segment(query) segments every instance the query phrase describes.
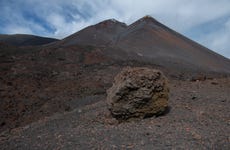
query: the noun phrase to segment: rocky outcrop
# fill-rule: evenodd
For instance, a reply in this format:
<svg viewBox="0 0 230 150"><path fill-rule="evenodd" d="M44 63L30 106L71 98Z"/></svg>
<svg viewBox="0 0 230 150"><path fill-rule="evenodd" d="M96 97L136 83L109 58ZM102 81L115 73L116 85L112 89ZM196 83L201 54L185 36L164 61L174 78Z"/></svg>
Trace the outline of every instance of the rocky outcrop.
<svg viewBox="0 0 230 150"><path fill-rule="evenodd" d="M166 79L162 72L158 70L151 69L147 68L142 68L138 67L134 68L126 67L115 77L113 85L110 89L107 90L107 100L108 108L111 112L112 116L119 120L129 120L135 118L143 118L155 115L158 115L164 112L168 105L168 100L169 90Z"/></svg>

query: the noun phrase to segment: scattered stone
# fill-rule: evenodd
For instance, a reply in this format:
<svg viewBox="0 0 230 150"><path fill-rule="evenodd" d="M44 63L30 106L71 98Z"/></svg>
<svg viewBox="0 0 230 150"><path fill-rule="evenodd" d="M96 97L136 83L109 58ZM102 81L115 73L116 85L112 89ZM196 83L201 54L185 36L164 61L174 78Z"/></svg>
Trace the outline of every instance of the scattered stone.
<svg viewBox="0 0 230 150"><path fill-rule="evenodd" d="M11 82L7 82L8 87L9 86L12 86L14 84Z"/></svg>
<svg viewBox="0 0 230 150"><path fill-rule="evenodd" d="M216 85L218 85L218 82L212 81L211 84Z"/></svg>
<svg viewBox="0 0 230 150"><path fill-rule="evenodd" d="M195 100L197 97L196 96L192 96L192 100Z"/></svg>
<svg viewBox="0 0 230 150"><path fill-rule="evenodd" d="M69 106L65 106L64 110L65 108L65 111L70 111L71 109L71 107Z"/></svg>
<svg viewBox="0 0 230 150"><path fill-rule="evenodd" d="M226 102L225 98L224 100L221 100L221 102Z"/></svg>
<svg viewBox="0 0 230 150"><path fill-rule="evenodd" d="M192 77L191 81L195 82L198 81L204 81L208 78L204 75L197 75L193 77Z"/></svg>
<svg viewBox="0 0 230 150"><path fill-rule="evenodd" d="M113 85L110 89L107 90L107 100L108 108L111 112L112 116L121 121L124 120L128 120L136 118L143 118L150 117L154 115L158 116L164 112L168 106L169 89L167 83L166 77L158 70L151 69L138 67L134 68L126 67L115 77Z"/></svg>
<svg viewBox="0 0 230 150"><path fill-rule="evenodd" d="M4 122L3 121L0 125L1 126L5 126L7 124Z"/></svg>

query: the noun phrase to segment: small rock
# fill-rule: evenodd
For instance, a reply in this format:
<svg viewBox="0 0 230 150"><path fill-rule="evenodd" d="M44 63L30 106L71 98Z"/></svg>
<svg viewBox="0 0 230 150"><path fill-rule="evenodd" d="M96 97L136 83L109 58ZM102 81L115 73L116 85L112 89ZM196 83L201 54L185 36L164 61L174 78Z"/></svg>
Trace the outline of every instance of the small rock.
<svg viewBox="0 0 230 150"><path fill-rule="evenodd" d="M112 116L121 121L126 120L137 118L143 118L161 114L165 111L168 106L169 89L167 83L166 79L162 72L152 69L138 67L134 68L126 67L128 68L123 69L120 74L115 77L115 81L113 85L107 92L107 100L108 108L111 112Z"/></svg>
<svg viewBox="0 0 230 150"><path fill-rule="evenodd" d="M197 97L196 96L192 96L192 100L195 100Z"/></svg>
<svg viewBox="0 0 230 150"><path fill-rule="evenodd" d="M5 126L7 124L4 122L3 121L0 125L1 126Z"/></svg>
<svg viewBox="0 0 230 150"><path fill-rule="evenodd" d="M218 85L218 82L212 81L211 84L216 85Z"/></svg>

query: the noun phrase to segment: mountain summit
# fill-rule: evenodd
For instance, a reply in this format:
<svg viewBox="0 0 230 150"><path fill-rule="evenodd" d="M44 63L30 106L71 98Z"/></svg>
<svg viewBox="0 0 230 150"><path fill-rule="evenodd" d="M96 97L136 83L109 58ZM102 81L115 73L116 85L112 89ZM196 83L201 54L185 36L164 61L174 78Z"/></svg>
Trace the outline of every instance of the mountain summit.
<svg viewBox="0 0 230 150"><path fill-rule="evenodd" d="M98 46L107 45L113 41L118 35L118 34L122 32L126 29L127 25L124 23L122 23L114 19L110 19L101 22L95 25L90 26L68 37L62 40L64 41L60 42L62 43L62 45L68 46L77 44L82 45L93 45Z"/></svg>
<svg viewBox="0 0 230 150"><path fill-rule="evenodd" d="M154 23L159 24L159 22L151 16L149 15L147 15L143 17L136 21L137 22L141 22L150 23Z"/></svg>

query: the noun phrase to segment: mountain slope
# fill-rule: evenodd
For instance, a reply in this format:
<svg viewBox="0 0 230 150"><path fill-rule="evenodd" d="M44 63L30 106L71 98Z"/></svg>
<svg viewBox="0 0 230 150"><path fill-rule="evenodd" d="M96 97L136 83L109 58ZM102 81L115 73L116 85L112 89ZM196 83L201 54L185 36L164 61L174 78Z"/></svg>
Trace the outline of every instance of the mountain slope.
<svg viewBox="0 0 230 150"><path fill-rule="evenodd" d="M53 42L58 41L57 39L42 37L37 36L33 35L21 34L16 34L10 35L0 34L0 42L6 43L10 45L17 46L33 46L47 44Z"/></svg>
<svg viewBox="0 0 230 150"><path fill-rule="evenodd" d="M141 57L145 58L149 61L167 67L172 67L190 70L201 70L219 72L230 72L230 61L222 56L206 48L187 38L172 30L158 22L154 19L148 16L146 16L127 27L125 31L121 33L116 41L113 46L122 49L128 53L135 53Z"/></svg>
<svg viewBox="0 0 230 150"><path fill-rule="evenodd" d="M105 54L112 59L116 59L124 61L132 60L137 61L141 63L149 63L154 65L158 65L163 67L173 69L180 72L209 72L230 73L230 60L210 50L191 40L162 24L157 21L149 16L145 16L127 27L125 24L112 20L107 20L97 24L93 26L90 26L70 36L59 42L59 46L89 45L98 46L104 46L106 50L105 49Z"/></svg>

